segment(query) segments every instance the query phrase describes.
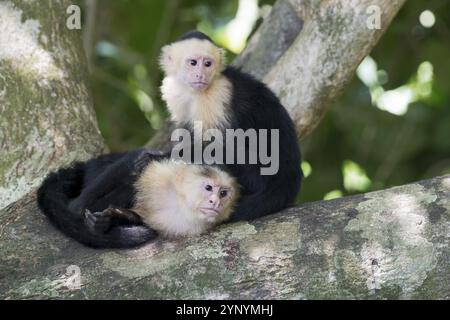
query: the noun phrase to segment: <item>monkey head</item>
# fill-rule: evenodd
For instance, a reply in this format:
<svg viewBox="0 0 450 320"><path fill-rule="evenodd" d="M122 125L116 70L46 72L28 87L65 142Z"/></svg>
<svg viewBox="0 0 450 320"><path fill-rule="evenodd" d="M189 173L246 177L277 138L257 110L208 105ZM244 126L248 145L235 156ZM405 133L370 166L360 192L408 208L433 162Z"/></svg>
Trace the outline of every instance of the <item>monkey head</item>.
<svg viewBox="0 0 450 320"><path fill-rule="evenodd" d="M203 91L207 90L209 86L224 68L225 60L225 50L219 47L208 37L202 33L194 31L184 35L177 41L162 48L162 52L160 60L160 64L166 75L175 78L178 82L195 91Z"/></svg>
<svg viewBox="0 0 450 320"><path fill-rule="evenodd" d="M169 159L162 161L155 161L149 164L139 178L135 185L137 192L133 209L143 220L148 226L169 237L184 236L202 233L217 224L228 219L232 212L239 196L238 185L234 177L215 167L204 165L189 164L179 161Z"/></svg>
<svg viewBox="0 0 450 320"><path fill-rule="evenodd" d="M198 172L192 172L192 174L184 176L184 189L182 193L185 197L186 205L189 206L194 217L193 218L209 223L213 224L221 222L229 218L231 214L239 194L238 186L234 178L233 178L226 173L214 167L198 166Z"/></svg>

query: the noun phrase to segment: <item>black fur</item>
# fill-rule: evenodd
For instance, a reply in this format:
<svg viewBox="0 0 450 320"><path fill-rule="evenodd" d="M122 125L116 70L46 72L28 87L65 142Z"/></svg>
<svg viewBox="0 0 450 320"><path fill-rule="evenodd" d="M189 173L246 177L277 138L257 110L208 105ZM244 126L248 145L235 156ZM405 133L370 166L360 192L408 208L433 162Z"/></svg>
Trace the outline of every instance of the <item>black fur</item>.
<svg viewBox="0 0 450 320"><path fill-rule="evenodd" d="M260 175L261 162L255 165L243 164L226 165L231 174L237 178L239 183L242 187L243 194L231 218L232 221L255 219L280 210L291 204L300 190L303 175L300 166L301 156L297 137L294 125L289 115L273 92L262 83L251 76L229 65L222 73L232 83L233 89L232 99L229 106L229 113L232 119L230 129L279 129L279 160L279 171L274 175ZM235 155L239 152L243 150L235 150ZM267 150L270 150L270 140ZM248 147L246 152L248 156Z"/></svg>
<svg viewBox="0 0 450 320"><path fill-rule="evenodd" d="M207 40L208 41L214 44L215 44L213 40L209 37L203 33L195 30L193 30L183 34L178 40L177 38L177 42L180 41L191 39Z"/></svg>
<svg viewBox="0 0 450 320"><path fill-rule="evenodd" d="M139 149L128 152L104 155L86 162L78 162L69 167L50 174L45 180L38 191L38 204L40 208L57 228L67 235L88 246L96 248L125 248L138 246L156 237L156 232L143 224L138 215L126 209L132 208L136 191L134 187L134 183L142 170L151 161L156 161L166 158L166 155L153 154L143 149ZM103 226L103 230L99 230L99 226ZM120 212L114 212L118 208Z"/></svg>

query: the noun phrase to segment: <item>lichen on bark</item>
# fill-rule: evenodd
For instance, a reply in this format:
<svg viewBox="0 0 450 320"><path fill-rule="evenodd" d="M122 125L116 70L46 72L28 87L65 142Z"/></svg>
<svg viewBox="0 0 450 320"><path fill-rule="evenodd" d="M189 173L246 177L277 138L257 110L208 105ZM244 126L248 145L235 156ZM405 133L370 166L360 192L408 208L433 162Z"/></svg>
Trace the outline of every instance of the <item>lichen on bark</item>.
<svg viewBox="0 0 450 320"><path fill-rule="evenodd" d="M50 225L36 207L33 195L0 211L0 220L4 223L0 227L0 298L7 299L17 298L162 299L351 299L450 299L450 175L421 182L376 192L333 200L304 204L258 220L224 225L209 233L200 236L175 240L160 239L134 250L95 250L87 248L66 237ZM78 266L81 272L81 288L70 288L71 279L66 274L69 265Z"/></svg>
<svg viewBox="0 0 450 320"><path fill-rule="evenodd" d="M1 1L0 6L0 101L0 147L2 151L2 158L0 164L0 209L16 200L37 187L48 172L76 159L84 160L105 149L98 129L95 115L86 85L86 64L82 48L80 30L68 30L65 25L66 11L69 1L54 2L50 1Z"/></svg>

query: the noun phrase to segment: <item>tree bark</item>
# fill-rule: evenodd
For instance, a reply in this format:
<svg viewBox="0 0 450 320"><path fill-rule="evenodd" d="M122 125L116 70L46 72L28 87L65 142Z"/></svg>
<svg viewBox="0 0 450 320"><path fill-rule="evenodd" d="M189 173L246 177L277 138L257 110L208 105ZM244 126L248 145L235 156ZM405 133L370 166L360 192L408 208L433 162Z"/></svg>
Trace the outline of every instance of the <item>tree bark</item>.
<svg viewBox="0 0 450 320"><path fill-rule="evenodd" d="M47 173L76 159L83 160L104 150L103 140L98 129L95 115L86 85L86 63L82 46L80 30L69 30L66 26L66 10L72 1L47 1L0 1L0 146L2 158L0 160L0 209L19 199L38 186Z"/></svg>
<svg viewBox="0 0 450 320"><path fill-rule="evenodd" d="M64 236L48 224L36 207L34 195L0 211L0 266L0 299L68 298L99 299L209 299L213 298L224 299L450 299L450 175L430 180L376 192L333 200L305 204L259 220L225 225L210 233L201 236L176 240L158 240L135 250L98 250L88 249ZM73 273L65 274L70 270L78 270L80 277L75 279ZM80 288L74 287L77 283L76 279L80 280Z"/></svg>
<svg viewBox="0 0 450 320"><path fill-rule="evenodd" d="M300 138L304 138L316 128L331 102L337 97L353 76L356 69L365 56L369 54L406 0L358 0L354 1L328 0L317 1L303 0L288 0L304 21L304 26L295 41L264 77L263 81L269 85L280 98L283 104L288 110L295 123ZM377 19L378 13L380 26L373 25L373 19Z"/></svg>

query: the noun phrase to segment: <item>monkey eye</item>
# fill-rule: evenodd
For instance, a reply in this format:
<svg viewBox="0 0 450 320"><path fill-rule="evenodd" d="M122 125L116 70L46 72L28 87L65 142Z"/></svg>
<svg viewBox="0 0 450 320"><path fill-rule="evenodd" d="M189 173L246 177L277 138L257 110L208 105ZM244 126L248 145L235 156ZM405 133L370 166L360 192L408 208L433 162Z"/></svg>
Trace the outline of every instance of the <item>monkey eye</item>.
<svg viewBox="0 0 450 320"><path fill-rule="evenodd" d="M196 66L197 65L197 61L193 59L192 58L189 62L191 66Z"/></svg>
<svg viewBox="0 0 450 320"><path fill-rule="evenodd" d="M212 62L210 61L205 61L204 66L206 67L210 67L212 64Z"/></svg>
<svg viewBox="0 0 450 320"><path fill-rule="evenodd" d="M226 190L222 190L220 193L220 197L223 198L227 196L228 195L228 191Z"/></svg>
<svg viewBox="0 0 450 320"><path fill-rule="evenodd" d="M206 185L205 188L205 190L209 191L213 191L211 190L213 189L211 185Z"/></svg>

